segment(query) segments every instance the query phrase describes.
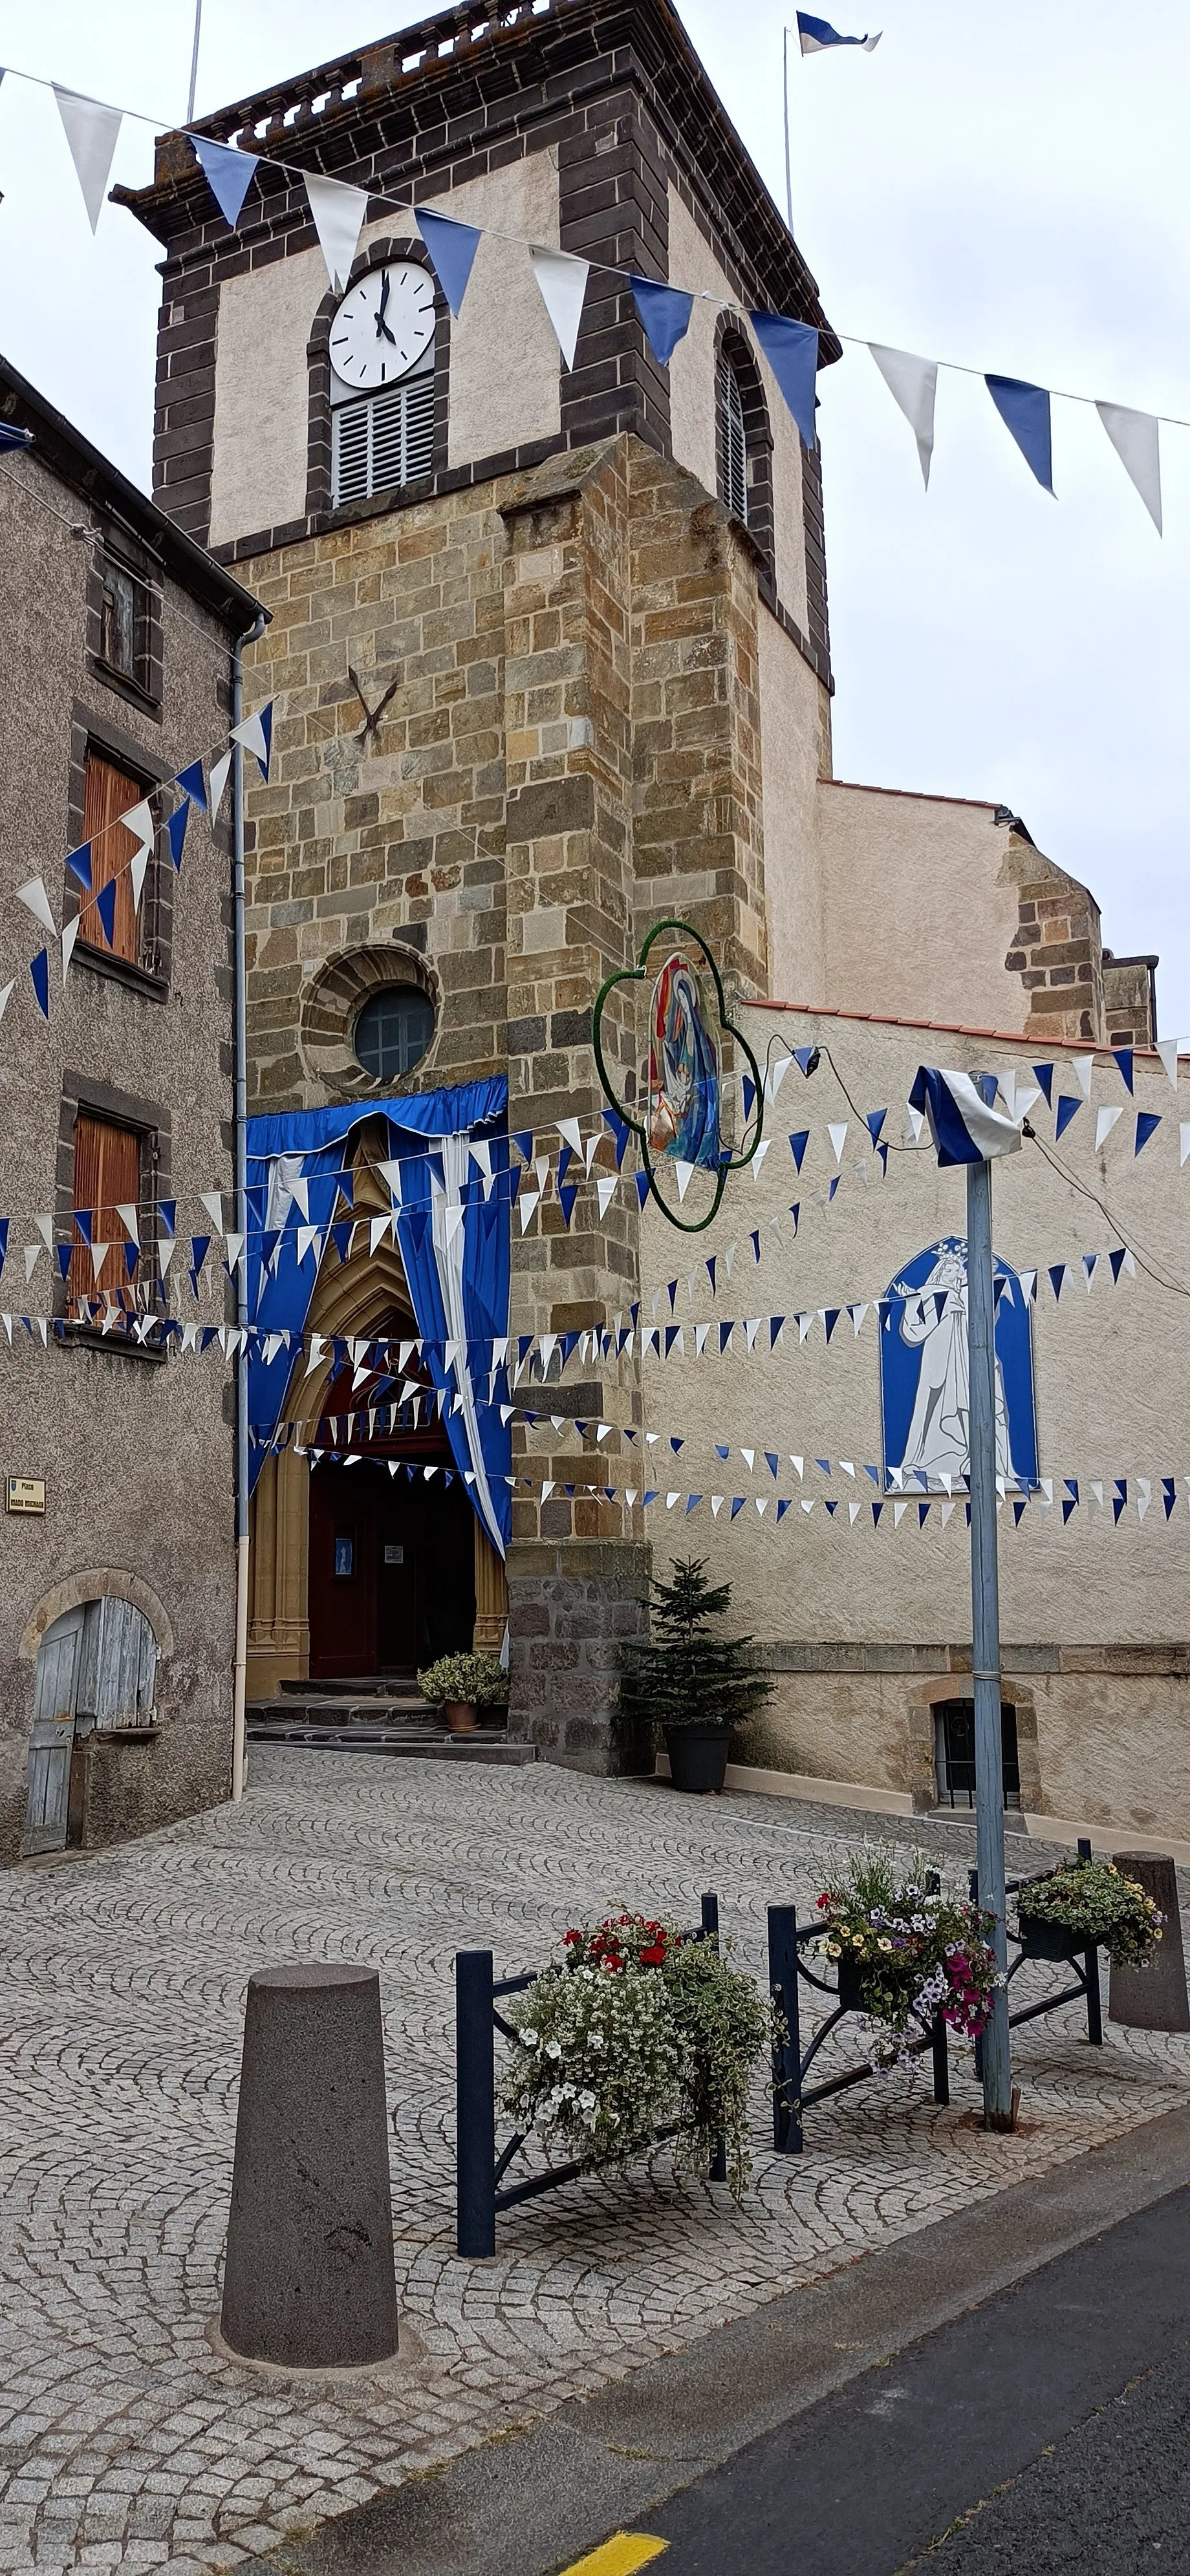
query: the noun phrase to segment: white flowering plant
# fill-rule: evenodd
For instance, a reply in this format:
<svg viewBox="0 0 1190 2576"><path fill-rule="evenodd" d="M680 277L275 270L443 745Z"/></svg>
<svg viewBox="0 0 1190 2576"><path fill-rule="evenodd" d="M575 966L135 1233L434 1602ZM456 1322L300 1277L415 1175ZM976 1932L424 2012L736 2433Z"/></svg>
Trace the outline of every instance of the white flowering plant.
<svg viewBox="0 0 1190 2576"><path fill-rule="evenodd" d="M626 1913L565 1933L566 1961L548 1968L509 2013L515 2048L501 2090L502 2105L523 2133L534 2129L547 2146L555 2143L587 2169L621 2168L664 2136L680 2169L707 2168L720 2135L725 2141L729 2184L738 2201L751 2171L747 2147L747 2103L750 2069L772 2037L772 2019L750 1978L733 1969L711 1941L684 1937L674 1925Z"/></svg>
<svg viewBox="0 0 1190 2576"><path fill-rule="evenodd" d="M1019 1888L1017 1902L1021 1938L1027 1937L1031 1923L1057 1924L1087 1945L1102 1946L1116 1966L1143 1967L1150 1965L1162 1936L1163 1918L1155 1902L1137 1881L1130 1879L1111 1862L1100 1862L1080 1856Z"/></svg>

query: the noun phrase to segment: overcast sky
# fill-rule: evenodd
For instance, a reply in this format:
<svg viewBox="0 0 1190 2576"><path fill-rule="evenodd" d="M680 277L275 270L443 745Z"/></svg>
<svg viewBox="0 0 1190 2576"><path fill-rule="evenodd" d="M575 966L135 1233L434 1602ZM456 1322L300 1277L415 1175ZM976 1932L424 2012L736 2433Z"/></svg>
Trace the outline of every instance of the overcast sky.
<svg viewBox="0 0 1190 2576"><path fill-rule="evenodd" d="M1161 1027L1190 1033L1190 924L1186 907L1185 710L1190 688L1190 430L1162 431L1167 535L1160 541L1091 410L1054 406L1055 502L1038 490L979 382L942 375L931 491L923 494L912 436L862 349L820 379L834 657L836 771L845 778L1007 801L1046 852L1092 886L1103 907L1105 942L1120 953L1158 949ZM846 0L814 0L847 33L883 26L879 50L792 59L794 229L838 330L1070 391L1190 417L1190 273L1184 127L1190 91L1190 9L1176 0L1017 0L889 0L867 20ZM52 98L10 78L0 90L0 347L137 480L149 481L157 247L126 213L106 207L92 241ZM0 61L175 123L185 114L194 0L0 0ZM198 113L418 18L384 0L205 0ZM781 0L683 0L684 20L743 137L782 203ZM135 182L152 167L149 129L125 126L114 175Z"/></svg>

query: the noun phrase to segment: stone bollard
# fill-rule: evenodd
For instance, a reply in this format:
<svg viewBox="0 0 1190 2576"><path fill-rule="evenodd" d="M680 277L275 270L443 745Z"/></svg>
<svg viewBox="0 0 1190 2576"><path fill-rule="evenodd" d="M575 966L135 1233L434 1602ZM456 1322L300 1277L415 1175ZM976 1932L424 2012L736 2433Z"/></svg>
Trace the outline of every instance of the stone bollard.
<svg viewBox="0 0 1190 2576"><path fill-rule="evenodd" d="M1165 1855L1119 1853L1112 1856L1117 1869L1139 1883L1158 1906L1164 1918L1162 1937L1150 1966L1141 1969L1110 1966L1109 2019L1121 2025L1141 2029L1175 2032L1190 2030L1190 2012L1174 1861Z"/></svg>
<svg viewBox="0 0 1190 2576"><path fill-rule="evenodd" d="M378 1974L363 1967L312 1965L261 1970L249 1980L221 2323L222 2342L236 2355L277 2366L313 2370L375 2365L396 2355L398 2338L382 2027Z"/></svg>

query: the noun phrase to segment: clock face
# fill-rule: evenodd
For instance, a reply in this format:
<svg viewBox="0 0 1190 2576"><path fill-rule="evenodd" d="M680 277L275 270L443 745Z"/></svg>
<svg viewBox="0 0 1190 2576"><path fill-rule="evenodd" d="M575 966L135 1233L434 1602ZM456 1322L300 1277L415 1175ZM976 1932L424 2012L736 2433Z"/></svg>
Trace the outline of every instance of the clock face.
<svg viewBox="0 0 1190 2576"><path fill-rule="evenodd" d="M339 379L355 388L371 390L404 377L428 348L435 329L433 280L424 268L403 263L373 268L344 297L333 319L330 336L330 360Z"/></svg>

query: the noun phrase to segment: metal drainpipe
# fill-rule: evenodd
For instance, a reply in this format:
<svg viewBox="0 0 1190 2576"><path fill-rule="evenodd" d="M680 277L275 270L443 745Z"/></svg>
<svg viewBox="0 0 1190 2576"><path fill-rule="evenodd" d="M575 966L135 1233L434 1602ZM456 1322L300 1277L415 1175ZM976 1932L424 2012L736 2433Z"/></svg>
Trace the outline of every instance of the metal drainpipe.
<svg viewBox="0 0 1190 2576"><path fill-rule="evenodd" d="M239 1803L244 1794L246 1738L246 1673L249 1596L249 1487L247 1315L247 1067L243 748L233 742L232 784L233 788L234 1095L236 1227L242 1238L240 1259L236 1266L236 1322L245 1335L236 1360L236 1552L237 1586L233 1707L232 1800ZM242 658L244 646L260 639L269 621L262 609L252 628L236 639L232 651L232 726L242 722Z"/></svg>

